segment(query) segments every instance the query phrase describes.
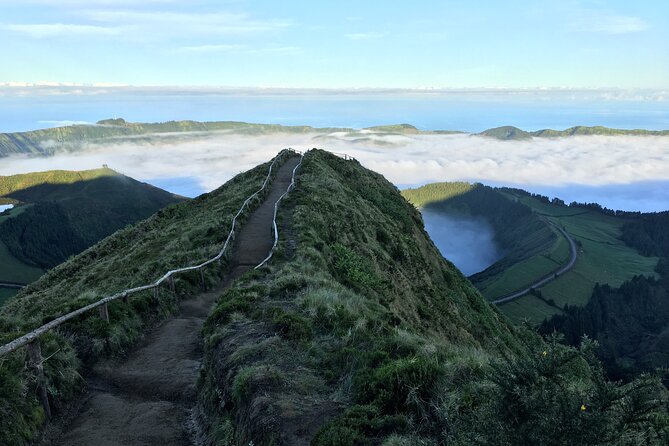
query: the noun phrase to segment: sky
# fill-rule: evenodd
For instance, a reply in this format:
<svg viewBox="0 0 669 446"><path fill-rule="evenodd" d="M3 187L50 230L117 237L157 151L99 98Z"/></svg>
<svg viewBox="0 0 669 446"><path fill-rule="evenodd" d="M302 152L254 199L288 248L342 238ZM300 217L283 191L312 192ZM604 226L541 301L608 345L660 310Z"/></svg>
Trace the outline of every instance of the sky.
<svg viewBox="0 0 669 446"><path fill-rule="evenodd" d="M0 82L47 82L157 86L227 86L311 88L526 88L549 87L591 88L669 88L669 3L664 0L579 0L549 1L419 0L402 4L384 1L340 0L333 2L227 0L229 1L183 0L0 0L0 35L1 49Z"/></svg>

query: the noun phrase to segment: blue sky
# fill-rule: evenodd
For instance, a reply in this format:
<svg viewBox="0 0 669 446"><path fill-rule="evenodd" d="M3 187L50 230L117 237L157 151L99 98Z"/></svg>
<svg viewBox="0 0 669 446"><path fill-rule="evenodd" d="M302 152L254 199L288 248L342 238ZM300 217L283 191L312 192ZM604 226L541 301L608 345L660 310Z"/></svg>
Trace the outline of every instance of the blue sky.
<svg viewBox="0 0 669 446"><path fill-rule="evenodd" d="M503 87L510 88L556 87L589 88L598 87L669 88L669 4L666 0L648 1L511 1L430 1L396 2L339 0L331 2L229 0L217 1L148 0L141 2L122 0L0 0L1 81L38 82L42 81L144 85L319 87L331 88L372 87L417 88Z"/></svg>

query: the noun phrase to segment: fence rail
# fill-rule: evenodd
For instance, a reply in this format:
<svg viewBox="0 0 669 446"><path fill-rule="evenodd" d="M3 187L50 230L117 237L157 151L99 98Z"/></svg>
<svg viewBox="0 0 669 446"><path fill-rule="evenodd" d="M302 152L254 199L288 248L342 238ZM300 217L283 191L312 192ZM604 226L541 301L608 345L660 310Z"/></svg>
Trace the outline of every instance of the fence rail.
<svg viewBox="0 0 669 446"><path fill-rule="evenodd" d="M223 258L234 236L237 224L237 220L252 200L260 194L267 186L271 177L272 171L276 162L288 153L302 153L291 149L284 149L277 155L269 166L268 173L261 187L246 199L232 220L231 228L220 252L214 257L200 264L177 269L169 271L153 283L124 290L110 296L105 297L93 303L59 317L24 335L0 347L0 357L12 352L22 347L35 342L40 336L66 322L96 308L100 308L100 314L103 319L108 320L107 304L115 300L122 299L126 301L129 295L148 290L153 290L157 294L158 288L169 279L172 291L174 291L174 284L173 279L176 274L192 271L200 271L201 279L204 287L203 268ZM275 241L273 250L277 242L278 232L275 232ZM294 185L295 169L291 185ZM265 259L264 263L271 258L271 252L269 258ZM276 218L276 205L275 207L275 220Z"/></svg>

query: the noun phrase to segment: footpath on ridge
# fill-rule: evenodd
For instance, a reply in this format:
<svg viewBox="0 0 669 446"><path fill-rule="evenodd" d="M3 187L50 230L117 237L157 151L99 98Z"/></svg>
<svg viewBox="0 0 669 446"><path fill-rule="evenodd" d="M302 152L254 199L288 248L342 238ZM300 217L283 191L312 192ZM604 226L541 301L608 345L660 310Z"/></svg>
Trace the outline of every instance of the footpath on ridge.
<svg viewBox="0 0 669 446"><path fill-rule="evenodd" d="M287 160L278 170L267 197L237 234L230 259L230 270L216 289L197 295L181 302L180 313L175 317L167 320L147 334L144 340L125 357L119 360L102 362L95 367L91 376L87 377L88 392L77 413L69 424L45 437L42 443L72 446L103 446L190 445L194 443L195 430L192 413L197 401L196 386L202 355L201 328L215 301L232 281L264 260L273 246L272 220L274 205L290 184L293 170L301 159L296 156Z"/></svg>

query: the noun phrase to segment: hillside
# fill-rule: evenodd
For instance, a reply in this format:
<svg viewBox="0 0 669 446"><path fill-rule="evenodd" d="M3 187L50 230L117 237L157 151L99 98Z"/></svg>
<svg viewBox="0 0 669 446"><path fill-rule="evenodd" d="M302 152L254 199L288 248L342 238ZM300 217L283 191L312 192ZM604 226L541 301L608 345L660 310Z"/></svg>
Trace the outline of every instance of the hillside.
<svg viewBox="0 0 669 446"><path fill-rule="evenodd" d="M573 345L577 344L582 336L586 335L598 341L600 345L598 352L612 378L629 380L640 373L652 371L659 367L665 367L669 360L669 211L642 215L622 226L622 238L644 255L655 255L660 257L656 270L660 279L643 276L636 276L617 287L597 284L588 303L584 307L570 306L565 309L565 314L552 317L541 324L540 330L545 333L556 331L563 333L567 341ZM669 382L669 376L665 375L665 383Z"/></svg>
<svg viewBox="0 0 669 446"><path fill-rule="evenodd" d="M504 257L483 271L469 278L486 298L492 301L509 295L551 275L570 259L570 250L568 241L558 228L562 229L577 245L577 259L572 269L534 292L499 306L502 312L517 322L527 319L536 325L551 316L562 313L566 305L584 306L588 302L597 283L605 283L616 287L637 275L654 276L658 257L652 254L637 252L634 246L625 242L624 232L629 233L628 238L642 238L646 245L656 245L637 232L624 231L625 226L635 221L636 215L617 215L593 206L567 206L560 200L553 200L518 189L496 188L465 183L433 183L417 189L407 189L401 193L414 205L449 215L458 215L481 217L492 224L498 244L506 250Z"/></svg>
<svg viewBox="0 0 669 446"><path fill-rule="evenodd" d="M347 129L318 129L308 126L285 126L269 124L254 124L232 121L210 122L184 121L172 121L160 123L132 123L119 118L99 121L96 125L77 125L14 133L0 133L0 157L16 154L27 154L41 156L47 156L66 151L76 151L82 144L101 142L107 140L113 140L117 142L124 138L135 138L142 135L161 134L174 134L170 137L193 137L199 133L206 132L225 132L256 135L280 132L287 133L328 132Z"/></svg>
<svg viewBox="0 0 669 446"><path fill-rule="evenodd" d="M580 353L555 343L544 344L527 330L510 326L440 254L424 232L420 216L383 177L321 151L311 151L304 160L298 186L282 214L282 225L289 238L281 243L279 254L268 270L245 276L224 293L205 326L205 368L200 396L212 444L240 444L387 445L440 444L521 444L598 443L621 434L613 419L621 421L622 389L608 383L612 398L583 418L578 400L604 397L596 384L602 377L586 346ZM665 409L654 406L657 411L660 431L668 427ZM656 443L667 436L651 427L649 441ZM638 387L666 394L652 383L635 382Z"/></svg>
<svg viewBox="0 0 669 446"><path fill-rule="evenodd" d="M495 189L485 185L456 182L450 183L432 183L416 189L407 189L402 191L402 195L415 206L440 213L465 217L481 217L490 223L494 230L496 242L504 250L504 257L486 269L468 278L490 300L501 297L530 283L535 278L549 273L568 255L562 239L548 223L540 218L528 207Z"/></svg>
<svg viewBox="0 0 669 446"><path fill-rule="evenodd" d="M502 140L522 140L531 139L532 135L516 127L510 126L504 126L485 130L477 135L482 136L490 137Z"/></svg>
<svg viewBox="0 0 669 446"><path fill-rule="evenodd" d="M81 150L87 144L110 142L118 143L126 140L167 135L173 139L191 139L201 137L206 133L219 132L247 135L262 135L278 133L314 133L322 138L333 132L347 132L352 136L369 134L371 132L383 135L429 135L466 133L455 130L421 130L410 124L397 124L373 126L360 130L348 128L317 128L309 126L288 126L273 124L260 124L230 121L199 122L195 121L171 121L159 123L138 123L128 122L121 118L101 120L94 125L75 125L24 132L8 133L0 133L0 158L14 154L26 154L36 156L51 156L57 153L74 152ZM554 138L581 135L606 135L617 136L622 135L665 136L669 135L669 130L659 131L614 129L598 126L592 127L578 126L563 130L546 129L532 132L525 131L513 126L504 126L485 130L475 135L497 138L503 140L527 140L533 137L545 137ZM371 141L361 137L358 142ZM382 144L377 140L370 140L376 144Z"/></svg>
<svg viewBox="0 0 669 446"><path fill-rule="evenodd" d="M33 281L45 270L53 267L121 228L149 216L167 205L179 202L182 198L152 186L122 175L108 168L86 171L51 171L0 177L0 203L16 203L15 207L0 218L0 263L4 266L0 272L0 281L27 283Z"/></svg>
<svg viewBox="0 0 669 446"><path fill-rule="evenodd" d="M223 292L204 326L204 360L199 385L199 419L208 444L341 445L476 444L632 444L627 438L660 445L669 438L666 389L649 377L626 385L605 382L588 343L578 349L543 340L529 330L511 325L438 251L424 231L420 215L385 178L357 164L321 151L310 151L303 160L297 186L279 212L281 243L269 266L242 275ZM120 231L46 274L0 311L0 342L104 294L155 279L167 269L203 260L217 251L229 228L230 218L243 201L261 184L267 164L239 175L213 193L163 209L147 220ZM178 278L178 296L164 289L156 302L149 293L109 305L110 325L93 316L78 319L41 340L49 391L57 410L80 388L82 363L90 364L101 356L118 353L138 337L151 319L164 317L174 309L177 300L195 292L198 276ZM36 432L44 416L33 393L24 390L29 380L19 351L5 358L0 375L0 442L18 445ZM216 282L224 271L209 269L207 282Z"/></svg>
<svg viewBox="0 0 669 446"><path fill-rule="evenodd" d="M560 138L574 136L592 135L611 136L669 136L669 130L662 130L658 131L639 129L617 129L600 126L577 126L562 130L545 129L528 132L512 126L505 126L485 130L477 135L491 137L502 140L527 140L533 137L550 138Z"/></svg>

